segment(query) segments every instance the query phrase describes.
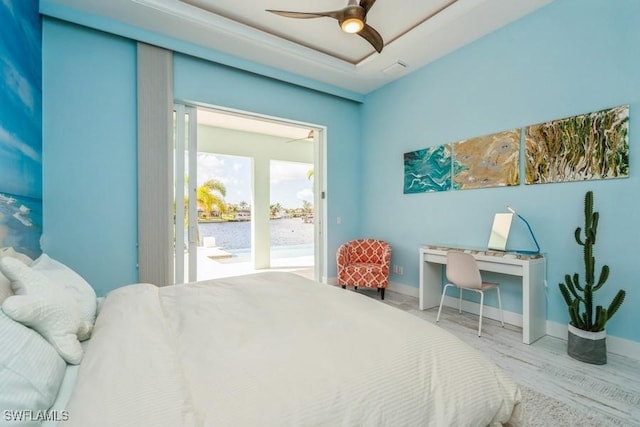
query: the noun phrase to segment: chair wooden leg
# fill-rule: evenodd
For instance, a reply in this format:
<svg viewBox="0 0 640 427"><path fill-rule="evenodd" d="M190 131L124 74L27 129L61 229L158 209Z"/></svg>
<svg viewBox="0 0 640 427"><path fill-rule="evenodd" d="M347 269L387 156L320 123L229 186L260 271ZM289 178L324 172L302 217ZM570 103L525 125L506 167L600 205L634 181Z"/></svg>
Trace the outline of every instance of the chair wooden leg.
<svg viewBox="0 0 640 427"><path fill-rule="evenodd" d="M356 286L354 286L354 290L356 290L357 292L358 287Z"/></svg>
<svg viewBox="0 0 640 427"><path fill-rule="evenodd" d="M346 289L346 285L342 285L342 289Z"/></svg>
<svg viewBox="0 0 640 427"><path fill-rule="evenodd" d="M381 300L384 300L385 290L385 288L378 288L381 294Z"/></svg>
<svg viewBox="0 0 640 427"><path fill-rule="evenodd" d="M382 288L377 288L377 292L380 293L380 289Z"/></svg>

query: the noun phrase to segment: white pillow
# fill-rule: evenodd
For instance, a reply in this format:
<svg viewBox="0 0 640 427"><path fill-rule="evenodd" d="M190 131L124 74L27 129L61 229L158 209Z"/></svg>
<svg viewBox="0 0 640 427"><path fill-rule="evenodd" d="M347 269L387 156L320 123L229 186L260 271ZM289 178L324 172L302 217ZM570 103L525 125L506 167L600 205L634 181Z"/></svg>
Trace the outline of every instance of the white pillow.
<svg viewBox="0 0 640 427"><path fill-rule="evenodd" d="M35 331L11 319L0 311L0 373L0 409L40 411L48 409L54 401L57 395L65 373L66 363L46 340ZM29 423L24 421L15 423L21 426L40 426L40 422ZM1 420L0 425L4 425Z"/></svg>
<svg viewBox="0 0 640 427"><path fill-rule="evenodd" d="M14 295L14 294L11 288L9 279L1 273L0 274L0 303L1 305L3 301L10 296Z"/></svg>
<svg viewBox="0 0 640 427"><path fill-rule="evenodd" d="M14 258L15 258L21 261L26 265L30 265L33 261L30 257L22 253L18 252L12 247L7 247L3 248L0 248L0 257L8 256Z"/></svg>
<svg viewBox="0 0 640 427"><path fill-rule="evenodd" d="M26 265L30 265L33 261L30 257L21 253L15 251L13 247L8 247L4 248L0 248L0 258L5 257L10 257L15 258L21 261ZM7 297L14 295L13 291L10 284L10 280L0 272L0 305Z"/></svg>
<svg viewBox="0 0 640 427"><path fill-rule="evenodd" d="M65 288L77 303L82 315L83 319L92 326L95 322L97 305L96 293L89 283L73 270L62 263L51 258L47 254L42 254L39 258L35 260L31 266L33 269L42 273L50 280L60 287Z"/></svg>
<svg viewBox="0 0 640 427"><path fill-rule="evenodd" d="M13 258L5 257L0 259L0 269L11 281L12 287L16 295L6 299L2 305L2 309L7 316L24 325L33 328L45 338L56 350L64 360L71 364L78 364L82 358L83 352L78 337L89 336L91 328L89 324L83 320L76 302L64 289L60 289L41 273Z"/></svg>

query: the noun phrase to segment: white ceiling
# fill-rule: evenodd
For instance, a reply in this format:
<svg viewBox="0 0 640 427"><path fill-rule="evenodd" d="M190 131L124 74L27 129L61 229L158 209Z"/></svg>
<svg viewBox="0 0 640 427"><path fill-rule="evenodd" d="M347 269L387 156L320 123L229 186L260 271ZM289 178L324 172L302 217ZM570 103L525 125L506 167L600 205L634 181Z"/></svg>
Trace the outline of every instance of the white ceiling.
<svg viewBox="0 0 640 427"><path fill-rule="evenodd" d="M203 125L256 133L280 137L289 142L307 140L313 140L309 138L311 129L305 126L297 125L263 117L253 117L246 114L203 108L198 108L197 115L197 124Z"/></svg>
<svg viewBox="0 0 640 427"><path fill-rule="evenodd" d="M365 94L429 63L549 3L554 0L378 0L367 15L367 22L381 34L385 42L384 50L379 54L360 36L342 33L336 20L329 18L307 19L291 19L268 13L265 9L311 12L335 10L345 7L348 0L318 0L314 1L284 0L45 0L41 2L84 12L129 24L163 35L193 43L257 63L292 73L359 94ZM74 20L72 12L67 19Z"/></svg>

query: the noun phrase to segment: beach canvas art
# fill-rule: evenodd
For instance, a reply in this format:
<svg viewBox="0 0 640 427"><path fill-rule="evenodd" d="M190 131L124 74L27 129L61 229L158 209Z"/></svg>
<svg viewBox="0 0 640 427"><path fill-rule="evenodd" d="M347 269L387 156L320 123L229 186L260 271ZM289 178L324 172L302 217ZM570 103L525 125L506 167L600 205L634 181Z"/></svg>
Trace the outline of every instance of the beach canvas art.
<svg viewBox="0 0 640 427"><path fill-rule="evenodd" d="M438 146L406 153L404 155L404 194L446 191L451 188L451 148L450 144L447 144Z"/></svg>
<svg viewBox="0 0 640 427"><path fill-rule="evenodd" d="M629 176L629 105L599 111L534 125L527 127L525 132L526 158L526 184L532 184L578 181L600 179L623 178Z"/></svg>
<svg viewBox="0 0 640 427"><path fill-rule="evenodd" d="M0 247L12 247L34 258L41 254L40 239L42 232L42 113L41 21L38 0L2 0L0 4Z"/></svg>
<svg viewBox="0 0 640 427"><path fill-rule="evenodd" d="M453 144L453 168L454 172L453 183L453 189L470 189L491 187L514 186L519 184L520 128L506 131L460 141Z"/></svg>

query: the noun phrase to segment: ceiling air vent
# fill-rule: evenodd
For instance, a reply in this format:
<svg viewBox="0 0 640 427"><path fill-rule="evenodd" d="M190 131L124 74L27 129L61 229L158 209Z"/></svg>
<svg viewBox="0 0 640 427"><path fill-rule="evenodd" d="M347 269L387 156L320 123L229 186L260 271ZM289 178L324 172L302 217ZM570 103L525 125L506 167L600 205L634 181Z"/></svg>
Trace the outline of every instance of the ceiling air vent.
<svg viewBox="0 0 640 427"><path fill-rule="evenodd" d="M405 71L405 70L408 66L404 63L400 61L398 61L382 70L383 73L390 76L395 76Z"/></svg>

